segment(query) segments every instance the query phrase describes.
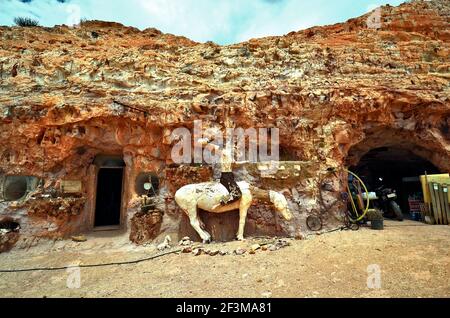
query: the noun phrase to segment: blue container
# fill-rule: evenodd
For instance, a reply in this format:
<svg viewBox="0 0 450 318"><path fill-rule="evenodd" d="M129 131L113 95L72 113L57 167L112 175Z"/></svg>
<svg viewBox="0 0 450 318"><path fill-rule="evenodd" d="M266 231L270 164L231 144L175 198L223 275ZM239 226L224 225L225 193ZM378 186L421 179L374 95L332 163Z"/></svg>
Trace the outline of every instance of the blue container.
<svg viewBox="0 0 450 318"><path fill-rule="evenodd" d="M415 221L422 221L421 214L420 212L411 212L411 219Z"/></svg>

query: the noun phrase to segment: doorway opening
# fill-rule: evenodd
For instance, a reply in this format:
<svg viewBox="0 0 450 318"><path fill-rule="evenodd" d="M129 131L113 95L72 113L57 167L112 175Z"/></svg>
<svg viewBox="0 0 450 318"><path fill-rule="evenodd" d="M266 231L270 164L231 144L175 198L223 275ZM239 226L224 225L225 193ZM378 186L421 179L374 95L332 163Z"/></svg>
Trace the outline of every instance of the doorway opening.
<svg viewBox="0 0 450 318"><path fill-rule="evenodd" d="M124 168L122 167L101 167L98 172L97 186L96 203L94 227L119 227L121 223L122 188Z"/></svg>
<svg viewBox="0 0 450 318"><path fill-rule="evenodd" d="M350 167L350 170L354 172L361 177L368 187L371 192L381 186L395 190L397 194L397 202L406 218L411 218L412 202L423 201L422 187L420 181L420 175L429 174L436 174L440 173L439 169L426 159L416 154L406 147L394 146L383 147L375 148L364 154L356 165Z"/></svg>

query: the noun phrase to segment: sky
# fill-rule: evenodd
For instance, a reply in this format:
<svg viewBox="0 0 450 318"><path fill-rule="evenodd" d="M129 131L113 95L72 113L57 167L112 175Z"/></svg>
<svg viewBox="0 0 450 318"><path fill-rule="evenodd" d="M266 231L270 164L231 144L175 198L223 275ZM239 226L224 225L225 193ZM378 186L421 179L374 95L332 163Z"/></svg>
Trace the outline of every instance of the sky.
<svg viewBox="0 0 450 318"><path fill-rule="evenodd" d="M14 17L29 17L39 20L40 25L51 26L63 24L70 25L77 24L80 19L113 21L143 29L150 27L156 28L165 33L185 36L195 41L200 42L212 41L223 45L242 42L254 38L275 35L280 35L314 26L343 22L349 19L366 13L381 5L387 4L398 5L406 0L0 0L0 25L14 25Z"/></svg>

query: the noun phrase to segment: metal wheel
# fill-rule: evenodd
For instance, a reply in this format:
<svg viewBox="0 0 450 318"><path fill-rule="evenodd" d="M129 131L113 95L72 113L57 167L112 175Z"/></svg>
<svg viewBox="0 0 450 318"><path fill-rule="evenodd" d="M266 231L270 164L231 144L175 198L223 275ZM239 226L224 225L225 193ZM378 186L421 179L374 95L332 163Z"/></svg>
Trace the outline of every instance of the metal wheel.
<svg viewBox="0 0 450 318"><path fill-rule="evenodd" d="M313 215L309 215L306 220L306 224L309 230L314 231L319 231L321 230L323 225L321 219L317 216Z"/></svg>

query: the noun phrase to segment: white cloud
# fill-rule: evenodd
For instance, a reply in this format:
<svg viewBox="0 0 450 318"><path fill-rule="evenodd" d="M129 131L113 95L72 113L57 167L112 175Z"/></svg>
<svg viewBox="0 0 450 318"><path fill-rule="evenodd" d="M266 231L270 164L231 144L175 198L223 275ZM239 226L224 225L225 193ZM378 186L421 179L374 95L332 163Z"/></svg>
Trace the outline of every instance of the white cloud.
<svg viewBox="0 0 450 318"><path fill-rule="evenodd" d="M101 20L114 21L144 29L148 27L155 27L164 32L183 35L196 41L203 42L210 40L223 44L245 41L251 38L273 35L280 35L315 25L338 22L365 13L369 4L379 4L384 3L399 4L402 0L360 0L356 2L352 0L329 1L323 0L308 1L304 0L125 0L69 0L65 3L60 3L55 0L34 0L29 3L24 3L18 0L0 0L0 25L12 25L14 16L28 16L37 18L43 26L51 26L58 24L71 24L78 18L97 19ZM79 6L80 12L76 12Z"/></svg>

